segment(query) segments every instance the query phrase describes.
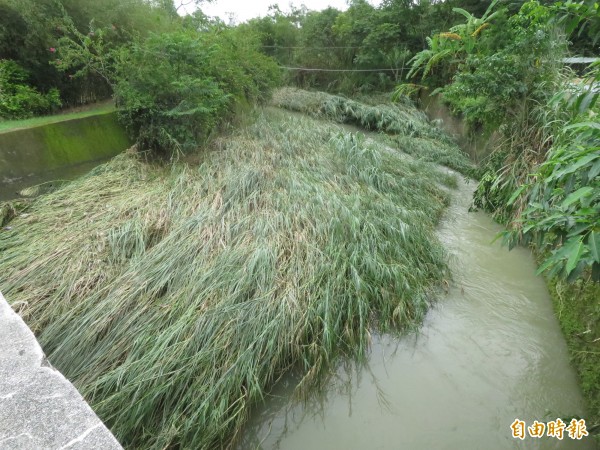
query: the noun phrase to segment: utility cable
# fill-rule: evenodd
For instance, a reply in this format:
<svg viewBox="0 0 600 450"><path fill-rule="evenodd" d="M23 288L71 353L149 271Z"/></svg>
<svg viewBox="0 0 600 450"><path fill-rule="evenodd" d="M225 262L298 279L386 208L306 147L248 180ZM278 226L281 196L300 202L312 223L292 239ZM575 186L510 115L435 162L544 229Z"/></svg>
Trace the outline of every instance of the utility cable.
<svg viewBox="0 0 600 450"><path fill-rule="evenodd" d="M329 72L374 72L391 71L395 72L404 70L402 68L395 68L397 69L392 68L372 69L333 69L311 68L296 67L278 66L282 69L301 71Z"/></svg>
<svg viewBox="0 0 600 450"><path fill-rule="evenodd" d="M292 46L265 45L260 46L263 48L287 49L360 49L375 48L379 48L377 47L351 46L330 46L314 47Z"/></svg>

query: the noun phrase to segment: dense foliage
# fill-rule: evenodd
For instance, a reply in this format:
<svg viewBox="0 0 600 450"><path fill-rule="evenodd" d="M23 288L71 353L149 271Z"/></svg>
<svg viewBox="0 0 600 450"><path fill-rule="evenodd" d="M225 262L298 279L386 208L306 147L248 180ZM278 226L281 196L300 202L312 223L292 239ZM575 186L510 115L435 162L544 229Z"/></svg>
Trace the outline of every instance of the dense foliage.
<svg viewBox="0 0 600 450"><path fill-rule="evenodd" d="M456 26L466 28L470 26L461 22L463 16L453 13L454 7L474 19L483 16L493 2L473 0L450 0L439 2L424 0L414 2L403 0L385 0L375 7L365 0L351 0L345 12L330 7L322 11L309 11L304 8L292 8L291 12L285 13L276 7L271 8L269 15L251 20L240 27L259 33L265 54L275 57L282 66L291 67L287 72L289 81L301 87L315 87L332 92L350 94L358 92L388 91L403 80L410 68L409 60L417 53L427 47L429 39L436 40L440 33ZM495 19L505 21L517 12L524 1L504 2L505 6ZM575 35L572 39L577 52L583 54L594 54L593 48L584 36ZM431 75L443 82L448 82L453 71L436 71ZM510 40L509 35L496 34L496 39L503 41ZM475 41L482 30L478 30L471 39ZM477 31L477 25L471 32Z"/></svg>
<svg viewBox="0 0 600 450"><path fill-rule="evenodd" d="M264 101L268 92L277 82L279 71L272 60L257 51L251 39L239 36L234 30L215 30L199 34L189 31L150 36L145 42L135 44L120 55L115 74L115 98L119 107L121 119L137 138L138 143L142 148L169 155L193 150L219 125L233 116L239 107L256 102Z"/></svg>
<svg viewBox="0 0 600 450"><path fill-rule="evenodd" d="M598 126L595 115L597 69L592 66L588 83L574 84L572 73L563 68L561 58L566 54L567 44L565 36L584 31L583 24L592 32L597 26L596 6L579 5L577 9L559 4L548 7L533 1L523 4L518 13L507 18L503 9L492 13L493 3L480 20L465 11L456 10L466 17L467 21L431 38L428 49L414 56L412 74L422 72L424 77L437 68L450 75L450 83L439 86L437 90L456 113L462 114L472 129L484 128L488 133L495 131L503 137L495 153L489 160L475 197L475 204L493 212L496 218L510 225L504 239L511 245L534 242L547 257L539 270L573 279L587 275L600 281L600 261L598 237L600 230L600 192L598 182L600 151L598 147ZM440 83L440 78L432 78L429 83L435 85Z"/></svg>
<svg viewBox="0 0 600 450"><path fill-rule="evenodd" d="M62 104L66 106L74 106L110 97L111 89L105 80L93 72L81 77L73 77L78 68L71 72L60 71L59 42L73 27L86 36L96 28L108 27L112 32L105 38L115 45L121 45L131 41L133 36L147 36L150 32L158 33L175 29L181 21L173 10L171 2L151 2L143 0L129 0L125 2L118 0L0 0L0 59L12 60L28 73L26 85L44 95L54 89L59 91ZM18 115L23 116L38 114L39 110L29 109L25 103Z"/></svg>
<svg viewBox="0 0 600 450"><path fill-rule="evenodd" d="M280 71L272 60L258 51L258 44L252 33L222 26L218 21L208 21L200 14L183 18L179 17L171 1L151 2L139 0L123 4L109 0L100 0L94 3L65 0L46 0L29 4L29 0L19 10L8 0L0 0L0 6L8 13L5 19L11 25L2 37L6 40L15 34L27 32L29 26L36 29L22 44L23 52L13 52L7 42L0 42L10 60L3 61L0 73L0 117L21 118L50 111L60 104L60 95L66 105L85 102L113 95L118 106L120 118L136 139L140 149L171 156L197 148L216 127L231 119L243 106L263 101L280 78ZM42 83L26 75L26 68L41 66ZM37 92L37 84L48 89L47 93Z"/></svg>
<svg viewBox="0 0 600 450"><path fill-rule="evenodd" d="M436 2L425 1L411 2L401 0L383 1L377 8L365 0L352 0L345 12L330 7L322 11L308 11L304 9L294 9L287 15L277 8L273 8L268 16L251 20L242 27L259 33L266 53L275 57L281 65L295 68L288 71L289 81L303 87L311 86L334 91L350 93L359 91L390 90L409 70L408 62L412 55L422 49L430 32L444 29L457 21L450 13L453 6L462 6L478 11L482 5L487 6L489 2L460 1ZM335 72L320 71L311 69L327 69Z"/></svg>
<svg viewBox="0 0 600 450"><path fill-rule="evenodd" d="M28 84L29 74L15 62L11 60L0 60L0 119L20 119L30 117L36 114L42 114L58 108L61 104L58 90L54 88L45 94L41 93L36 89Z"/></svg>
<svg viewBox="0 0 600 450"><path fill-rule="evenodd" d="M510 205L522 192L527 192L527 206L521 215L519 232L508 233L507 237L513 246L517 242L529 243L535 239L538 249L549 255L539 271L547 271L550 276L558 274L572 281L583 276L589 268L594 280L600 281L600 130L597 124L576 122L566 126L547 155L546 161L540 165L532 182L521 186L508 201Z"/></svg>

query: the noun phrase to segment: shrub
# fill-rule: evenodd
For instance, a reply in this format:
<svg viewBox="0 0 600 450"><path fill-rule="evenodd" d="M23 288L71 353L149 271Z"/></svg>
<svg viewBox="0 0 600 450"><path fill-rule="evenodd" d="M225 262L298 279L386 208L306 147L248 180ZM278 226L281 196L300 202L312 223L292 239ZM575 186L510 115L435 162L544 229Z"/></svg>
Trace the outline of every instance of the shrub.
<svg viewBox="0 0 600 450"><path fill-rule="evenodd" d="M547 271L549 276L559 275L569 281L575 281L589 270L593 280L600 281L600 145L600 131L597 127L597 123L587 122L576 122L565 127L556 144L550 151L545 162L539 166L532 183L523 185L515 191L509 202L510 204L523 193L528 191L527 200L528 206L522 214L517 228L503 234L511 246L519 242L527 243L534 241L547 256L539 271Z"/></svg>
<svg viewBox="0 0 600 450"><path fill-rule="evenodd" d="M14 61L10 60L0 60L0 119L19 119L26 118L36 115L47 113L61 106L59 91L55 88L51 89L45 94L40 92L27 84L28 77L28 73Z"/></svg>
<svg viewBox="0 0 600 450"><path fill-rule="evenodd" d="M240 106L265 99L270 89L275 86L279 73L273 61L255 50L252 41L239 38L233 30L213 30L206 32L184 31L151 36L143 42L134 44L121 52L116 67L115 96L122 121L136 137L140 148L171 156L195 149L218 125L231 118Z"/></svg>

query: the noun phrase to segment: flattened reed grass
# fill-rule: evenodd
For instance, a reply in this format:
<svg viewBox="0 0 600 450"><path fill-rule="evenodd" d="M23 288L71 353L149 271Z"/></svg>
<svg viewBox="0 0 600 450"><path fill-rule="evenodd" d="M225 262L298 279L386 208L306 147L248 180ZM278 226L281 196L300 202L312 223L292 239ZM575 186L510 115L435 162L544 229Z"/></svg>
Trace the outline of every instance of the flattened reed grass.
<svg viewBox="0 0 600 450"><path fill-rule="evenodd" d="M464 152L459 147L454 140L428 120L426 114L412 106L408 101L392 103L388 102L384 103L380 97L374 97L371 105L362 102L331 94L287 87L277 90L274 94L272 102L275 106L346 124L354 125L372 131L383 132L394 136L393 144L402 151L416 158L446 166L468 176L477 177L475 167Z"/></svg>
<svg viewBox="0 0 600 450"><path fill-rule="evenodd" d="M13 218L11 231L0 231L0 287L8 300L14 302L37 335L51 362L73 382L127 448L217 448L231 444L252 407L290 367L301 368L304 374L298 392L313 386L337 356L361 357L368 351L371 329L408 329L421 322L432 297L432 291L447 274L445 251L435 236L434 227L448 201L447 189L437 185L440 175L432 165L408 159L358 134L344 132L337 126L276 111L263 111L254 124L218 141L197 166L180 164L167 168L148 165L132 154L121 155L81 179L34 200L26 217Z"/></svg>

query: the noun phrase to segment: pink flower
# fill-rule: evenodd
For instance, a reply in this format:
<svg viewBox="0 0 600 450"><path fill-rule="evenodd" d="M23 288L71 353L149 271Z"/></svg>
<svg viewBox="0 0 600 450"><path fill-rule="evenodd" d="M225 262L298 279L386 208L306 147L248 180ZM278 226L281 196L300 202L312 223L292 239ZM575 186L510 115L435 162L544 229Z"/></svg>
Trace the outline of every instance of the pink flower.
<svg viewBox="0 0 600 450"><path fill-rule="evenodd" d="M52 53L55 53L56 52L56 48L52 47L50 49L49 47L49 51Z"/></svg>

